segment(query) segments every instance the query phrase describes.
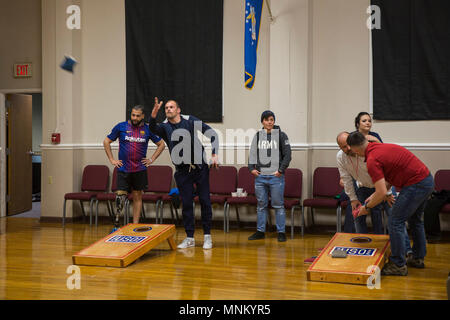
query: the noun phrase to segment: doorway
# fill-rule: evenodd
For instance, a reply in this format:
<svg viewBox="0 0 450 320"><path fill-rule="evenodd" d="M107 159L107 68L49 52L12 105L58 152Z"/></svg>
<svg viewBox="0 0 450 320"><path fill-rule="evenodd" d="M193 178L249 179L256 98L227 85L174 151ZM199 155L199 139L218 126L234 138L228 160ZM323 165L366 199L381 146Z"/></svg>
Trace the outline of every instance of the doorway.
<svg viewBox="0 0 450 320"><path fill-rule="evenodd" d="M2 169L2 180L4 182L0 188L2 194L0 206L2 216L27 217L31 217L40 218L41 214L40 210L41 166L41 153L40 146L42 143L42 93L6 93L0 98L4 98L3 108L5 117L1 118L2 124L2 131L4 138L0 143L2 144L2 161L0 161Z"/></svg>

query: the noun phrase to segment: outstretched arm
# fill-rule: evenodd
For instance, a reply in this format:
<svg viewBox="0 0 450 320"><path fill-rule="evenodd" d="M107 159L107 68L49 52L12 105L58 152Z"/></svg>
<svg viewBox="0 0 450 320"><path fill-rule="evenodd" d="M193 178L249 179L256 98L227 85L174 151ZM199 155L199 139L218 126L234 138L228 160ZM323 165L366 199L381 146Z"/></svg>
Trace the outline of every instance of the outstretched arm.
<svg viewBox="0 0 450 320"><path fill-rule="evenodd" d="M164 130L157 124L156 119L156 118L161 107L163 103L163 101L159 102L158 98L156 96L154 105L149 122L149 127L151 132L161 137L163 136L164 132Z"/></svg>

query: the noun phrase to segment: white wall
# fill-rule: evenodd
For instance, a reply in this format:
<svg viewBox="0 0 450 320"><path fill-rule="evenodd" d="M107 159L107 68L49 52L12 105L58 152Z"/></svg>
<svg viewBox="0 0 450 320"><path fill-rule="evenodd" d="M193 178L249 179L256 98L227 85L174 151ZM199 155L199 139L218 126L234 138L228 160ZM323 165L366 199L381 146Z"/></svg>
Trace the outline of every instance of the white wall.
<svg viewBox="0 0 450 320"><path fill-rule="evenodd" d="M217 130L258 128L260 113L269 107L276 112L277 121L289 136L294 149L292 166L303 169L304 177L304 197L310 195L312 171L318 166L335 166L336 134L343 130L353 130L353 119L359 111L369 111L369 32L366 26L368 0L273 0L271 6L275 21L271 24L266 7L263 14L258 51L258 63L255 87L251 90L244 89L244 2L239 0L224 0L224 38L223 75L224 122L211 124ZM43 167L43 216L61 217L62 213L63 193L79 189L81 169L88 163L108 164L101 143L114 124L125 119L126 97L124 0L47 0L42 3L44 87L43 136L44 150ZM433 171L450 163L449 155L450 141L449 137L450 121L392 122L375 121L374 130L380 133L385 141L410 145ZM65 27L65 8L72 3L80 4L82 15L81 30L68 31ZM72 75L59 69L58 65L64 53L72 53L80 62ZM50 145L50 133L59 129L62 135L62 145L55 147ZM162 163L171 163L166 151L158 161ZM232 141L222 141L234 152L238 149ZM52 185L48 185L48 176L58 177Z"/></svg>
<svg viewBox="0 0 450 320"><path fill-rule="evenodd" d="M41 0L16 0L12 1L4 0L0 0L0 50L1 54L0 63L0 90L11 89L37 89L41 88L42 71L41 38ZM13 78L13 65L17 63L32 62L32 78Z"/></svg>
<svg viewBox="0 0 450 320"><path fill-rule="evenodd" d="M369 111L369 31L365 24L369 15L365 12L371 1L365 0L314 0L309 2L313 5L313 36L312 43L313 75L312 84L313 96L312 100L313 120L312 128L313 143L334 143L336 134L343 130L354 130L354 119L360 111ZM411 145L434 144L450 146L450 121L375 121L373 129L380 134L384 141L388 142Z"/></svg>

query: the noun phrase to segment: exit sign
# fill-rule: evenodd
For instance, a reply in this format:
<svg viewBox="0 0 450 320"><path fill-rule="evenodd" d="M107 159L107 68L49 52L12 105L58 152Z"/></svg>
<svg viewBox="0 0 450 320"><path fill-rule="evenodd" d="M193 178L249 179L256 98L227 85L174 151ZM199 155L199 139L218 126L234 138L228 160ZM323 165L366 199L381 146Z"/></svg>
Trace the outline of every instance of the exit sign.
<svg viewBox="0 0 450 320"><path fill-rule="evenodd" d="M24 63L22 64L14 64L14 76L15 78L30 77L32 76L32 63Z"/></svg>

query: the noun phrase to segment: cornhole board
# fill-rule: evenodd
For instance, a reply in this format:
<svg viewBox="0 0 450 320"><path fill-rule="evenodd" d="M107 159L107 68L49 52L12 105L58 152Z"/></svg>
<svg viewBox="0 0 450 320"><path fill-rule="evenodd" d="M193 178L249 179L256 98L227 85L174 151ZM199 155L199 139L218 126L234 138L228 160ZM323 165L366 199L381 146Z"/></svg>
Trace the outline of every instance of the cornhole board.
<svg viewBox="0 0 450 320"><path fill-rule="evenodd" d="M356 284L362 284L366 285L369 277L373 276L376 272L381 270L390 254L390 243L388 235L360 234L336 233L334 236L307 270L307 280L312 281L332 282ZM343 250L347 252L347 258L333 258L332 255L333 250Z"/></svg>
<svg viewBox="0 0 450 320"><path fill-rule="evenodd" d="M128 224L77 253L72 256L73 264L78 265L104 266L115 267L125 267L136 260L150 250L162 242L167 240L171 249L176 251L176 245L173 238L175 231L175 225L149 224Z"/></svg>

